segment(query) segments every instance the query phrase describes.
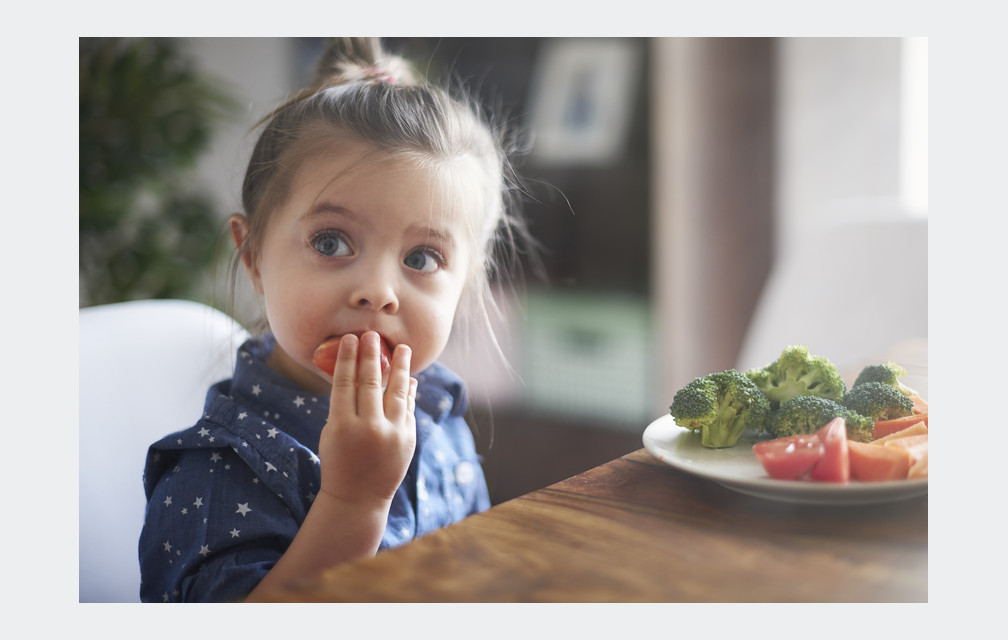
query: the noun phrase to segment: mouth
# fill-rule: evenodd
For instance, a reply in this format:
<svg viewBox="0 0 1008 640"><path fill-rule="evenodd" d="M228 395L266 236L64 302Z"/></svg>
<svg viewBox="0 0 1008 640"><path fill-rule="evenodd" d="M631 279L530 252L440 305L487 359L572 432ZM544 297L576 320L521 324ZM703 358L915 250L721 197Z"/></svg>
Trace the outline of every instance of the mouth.
<svg viewBox="0 0 1008 640"><path fill-rule="evenodd" d="M329 375L333 375L340 344L341 336L335 336L326 339L316 349L313 355L313 362L320 369ZM391 366L391 359L392 347L386 338L379 334L380 338L379 344L380 348L380 353L379 357L381 374L384 380ZM365 332L350 332L359 337Z"/></svg>

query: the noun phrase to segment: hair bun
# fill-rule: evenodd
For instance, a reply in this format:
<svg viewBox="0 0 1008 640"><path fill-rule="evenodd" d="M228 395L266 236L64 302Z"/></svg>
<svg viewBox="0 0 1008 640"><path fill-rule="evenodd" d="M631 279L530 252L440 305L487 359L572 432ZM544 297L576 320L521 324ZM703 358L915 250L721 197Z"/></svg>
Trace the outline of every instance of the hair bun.
<svg viewBox="0 0 1008 640"><path fill-rule="evenodd" d="M378 38L338 38L333 40L319 61L316 73L316 85L321 86L359 82L386 82L394 84L414 84L418 79L412 67L403 59L398 56L388 54L384 51Z"/></svg>

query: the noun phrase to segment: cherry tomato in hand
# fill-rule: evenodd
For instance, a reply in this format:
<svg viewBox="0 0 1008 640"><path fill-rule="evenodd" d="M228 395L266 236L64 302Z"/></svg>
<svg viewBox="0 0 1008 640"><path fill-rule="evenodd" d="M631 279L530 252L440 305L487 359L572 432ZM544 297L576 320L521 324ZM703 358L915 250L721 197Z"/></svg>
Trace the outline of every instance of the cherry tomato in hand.
<svg viewBox="0 0 1008 640"><path fill-rule="evenodd" d="M313 355L313 363L320 369L330 376L333 374L339 350L340 338L336 337L325 341L318 346ZM380 341L381 353L380 360L382 376L386 375L391 365L391 355L388 347L384 340Z"/></svg>

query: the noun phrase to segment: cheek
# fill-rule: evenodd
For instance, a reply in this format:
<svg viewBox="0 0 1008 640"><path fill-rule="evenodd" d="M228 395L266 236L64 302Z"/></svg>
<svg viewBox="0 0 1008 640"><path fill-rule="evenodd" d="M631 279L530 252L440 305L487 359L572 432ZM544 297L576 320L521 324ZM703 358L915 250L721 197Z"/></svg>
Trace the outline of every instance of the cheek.
<svg viewBox="0 0 1008 640"><path fill-rule="evenodd" d="M311 289L304 277L297 277L280 273L264 274L263 282L264 288L263 301L269 326L279 342L290 355L296 358L309 358L317 345L310 343L318 333L317 328L320 315L324 317L325 311L319 299L309 294Z"/></svg>
<svg viewBox="0 0 1008 640"><path fill-rule="evenodd" d="M285 349L292 355L304 350L303 345L298 344L299 338L311 334L308 330L312 323L312 309L290 297L288 291L280 290L282 292L264 296L265 307L267 319L270 329ZM291 313L290 309L298 309L298 313Z"/></svg>
<svg viewBox="0 0 1008 640"><path fill-rule="evenodd" d="M411 345L414 351L413 364L413 373L417 373L431 364L440 356L447 344L451 333L458 301L457 296L451 296L434 303L426 305L416 313L412 319L412 328L411 333L415 340L415 345Z"/></svg>

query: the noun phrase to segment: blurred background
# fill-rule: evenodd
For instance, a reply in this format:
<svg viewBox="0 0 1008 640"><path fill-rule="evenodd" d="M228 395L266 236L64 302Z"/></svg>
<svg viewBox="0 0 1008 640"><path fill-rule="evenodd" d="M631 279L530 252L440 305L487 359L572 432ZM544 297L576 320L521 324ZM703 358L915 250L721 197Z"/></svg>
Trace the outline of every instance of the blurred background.
<svg viewBox="0 0 1008 640"><path fill-rule="evenodd" d="M502 287L498 300L508 314L496 328L514 371L496 365L488 344L453 341L443 359L471 384L471 420L495 503L521 495L641 447L643 428L666 411L676 390L694 377L716 370L759 366L774 359L784 346L801 343L834 361L847 378L866 362L892 358L910 370L909 383L927 394L927 40L915 38L388 38L385 47L410 59L432 79L460 78L496 113L533 134L529 153L515 161L530 191L522 206L542 250L544 278L532 275L516 293ZM229 303L226 269L231 250L224 219L239 208L240 186L258 119L308 79L326 42L313 38L201 38L109 40L83 38L81 50L80 307L144 298L185 298L217 306L252 328L260 313L247 286Z"/></svg>

